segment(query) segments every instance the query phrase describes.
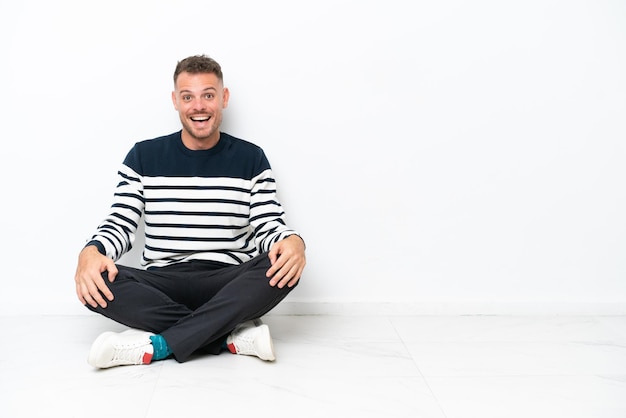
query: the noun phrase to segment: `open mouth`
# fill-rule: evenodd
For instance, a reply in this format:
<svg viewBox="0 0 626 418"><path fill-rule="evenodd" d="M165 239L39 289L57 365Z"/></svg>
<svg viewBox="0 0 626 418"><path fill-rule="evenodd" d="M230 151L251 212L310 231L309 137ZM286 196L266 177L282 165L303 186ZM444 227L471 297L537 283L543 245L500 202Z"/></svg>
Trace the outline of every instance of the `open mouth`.
<svg viewBox="0 0 626 418"><path fill-rule="evenodd" d="M194 122L205 122L209 120L210 118L210 116L193 116L189 118Z"/></svg>

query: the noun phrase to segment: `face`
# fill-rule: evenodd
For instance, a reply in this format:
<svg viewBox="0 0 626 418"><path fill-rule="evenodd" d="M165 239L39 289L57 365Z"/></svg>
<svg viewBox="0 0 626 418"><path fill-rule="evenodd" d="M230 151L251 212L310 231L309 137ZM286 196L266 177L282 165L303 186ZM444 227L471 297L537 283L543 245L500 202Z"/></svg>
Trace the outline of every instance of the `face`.
<svg viewBox="0 0 626 418"><path fill-rule="evenodd" d="M184 144L190 149L207 149L213 147L219 140L219 129L222 119L222 110L228 106L229 90L223 87L216 75L211 73L191 74L183 71L178 77L175 84L175 90L172 94L172 100L175 108L178 112L183 128L182 135Z"/></svg>

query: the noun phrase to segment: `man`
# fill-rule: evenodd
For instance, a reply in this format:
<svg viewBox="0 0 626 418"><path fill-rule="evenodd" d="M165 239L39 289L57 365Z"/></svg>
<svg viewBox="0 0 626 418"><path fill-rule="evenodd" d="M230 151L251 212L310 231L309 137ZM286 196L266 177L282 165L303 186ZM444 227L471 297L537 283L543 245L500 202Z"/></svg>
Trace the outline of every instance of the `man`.
<svg viewBox="0 0 626 418"><path fill-rule="evenodd" d="M215 60L203 55L185 58L177 64L174 74L173 104L180 116L182 130L169 135L136 143L127 155L118 173L119 179L110 213L80 253L75 278L78 299L89 309L131 328L123 333L104 332L93 342L88 358L89 365L99 368L147 363L171 357L182 363L198 352L217 354L225 350L238 354L253 355L268 361L276 359L269 329L258 319L275 307L297 285L306 263L305 244L299 235L285 224L283 210L276 196L276 188L270 165L262 149L253 144L220 131L223 110L228 106L229 90L224 87L221 67ZM141 270L114 263L131 248L142 215L145 222L145 244Z"/></svg>

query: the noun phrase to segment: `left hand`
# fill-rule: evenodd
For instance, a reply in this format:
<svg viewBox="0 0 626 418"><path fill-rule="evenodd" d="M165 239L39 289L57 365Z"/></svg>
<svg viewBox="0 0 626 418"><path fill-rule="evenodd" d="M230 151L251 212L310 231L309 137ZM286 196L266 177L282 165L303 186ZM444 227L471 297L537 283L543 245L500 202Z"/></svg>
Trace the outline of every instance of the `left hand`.
<svg viewBox="0 0 626 418"><path fill-rule="evenodd" d="M285 286L294 287L300 278L306 264L305 245L302 239L296 235L291 235L286 238L274 244L268 254L272 266L267 270L266 277L270 278L269 286L276 286L281 289Z"/></svg>

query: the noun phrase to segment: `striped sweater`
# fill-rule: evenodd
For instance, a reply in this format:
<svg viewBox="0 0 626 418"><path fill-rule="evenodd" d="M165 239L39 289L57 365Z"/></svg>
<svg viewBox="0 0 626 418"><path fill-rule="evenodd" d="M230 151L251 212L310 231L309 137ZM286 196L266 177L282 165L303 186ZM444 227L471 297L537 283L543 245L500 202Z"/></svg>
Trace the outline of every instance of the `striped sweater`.
<svg viewBox="0 0 626 418"><path fill-rule="evenodd" d="M143 214L145 225L145 244L141 264L146 268L166 266L175 263L193 260L202 260L230 264L240 264L269 249L273 243L297 232L286 226L282 207L277 198L275 183L270 165L262 149L244 140L222 133L216 146L208 150L192 151L183 146L179 131L170 135L136 143L127 155L118 173L119 180L110 213L99 226L87 245L95 245L102 254L116 260L132 248L137 228Z"/></svg>

